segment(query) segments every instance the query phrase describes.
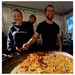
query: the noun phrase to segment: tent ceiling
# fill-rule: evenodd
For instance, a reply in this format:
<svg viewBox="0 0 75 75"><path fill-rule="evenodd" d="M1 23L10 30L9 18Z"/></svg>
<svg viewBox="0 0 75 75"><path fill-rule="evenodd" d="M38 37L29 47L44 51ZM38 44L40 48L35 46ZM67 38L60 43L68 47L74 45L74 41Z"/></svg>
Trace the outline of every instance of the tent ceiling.
<svg viewBox="0 0 75 75"><path fill-rule="evenodd" d="M7 1L3 1L2 4L2 5L13 6L24 8L30 9L34 10L32 9L37 10L44 12L45 7L50 4L54 6L56 14L63 15L63 14L67 14L71 12L73 12L73 1L34 1L36 2L32 1L27 2L29 1L9 1L11 2ZM72 15L73 15L73 14L72 13Z"/></svg>

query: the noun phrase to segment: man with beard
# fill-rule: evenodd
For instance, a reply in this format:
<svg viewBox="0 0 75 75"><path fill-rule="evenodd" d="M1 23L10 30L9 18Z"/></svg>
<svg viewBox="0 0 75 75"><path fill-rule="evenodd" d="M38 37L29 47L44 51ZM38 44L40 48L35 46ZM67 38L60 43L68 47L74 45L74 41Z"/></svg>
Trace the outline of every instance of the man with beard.
<svg viewBox="0 0 75 75"><path fill-rule="evenodd" d="M48 50L52 51L57 49L57 44L59 48L58 47L59 51L62 51L62 47L61 42L59 31L59 26L53 21L54 15L54 11L55 13L54 7L52 5L48 5L45 9L45 12L46 20L40 23L39 24L37 27L37 28L36 32L33 36L27 43L23 44L23 49L26 50L28 49L30 45L36 41L40 35L41 33L42 39L42 46L43 50Z"/></svg>

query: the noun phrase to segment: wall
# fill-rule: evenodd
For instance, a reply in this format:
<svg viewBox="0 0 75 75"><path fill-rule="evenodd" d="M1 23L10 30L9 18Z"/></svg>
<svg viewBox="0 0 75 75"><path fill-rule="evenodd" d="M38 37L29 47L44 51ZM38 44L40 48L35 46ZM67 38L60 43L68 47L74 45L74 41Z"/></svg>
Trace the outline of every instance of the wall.
<svg viewBox="0 0 75 75"><path fill-rule="evenodd" d="M11 8L3 7L2 8L2 19L3 25L2 26L5 34L7 37L8 30L10 26L13 21L11 11L13 10ZM36 32L36 28L38 24L44 20L45 20L45 17L43 13L38 12L34 12L25 10L21 10L23 15L23 19L24 21L28 21L29 17L31 14L35 14L35 15L37 18L37 20L35 24L34 25L34 29ZM63 29L62 30L63 26L63 21L61 16L55 15L54 19L53 20L59 25L60 29L60 35L61 33Z"/></svg>

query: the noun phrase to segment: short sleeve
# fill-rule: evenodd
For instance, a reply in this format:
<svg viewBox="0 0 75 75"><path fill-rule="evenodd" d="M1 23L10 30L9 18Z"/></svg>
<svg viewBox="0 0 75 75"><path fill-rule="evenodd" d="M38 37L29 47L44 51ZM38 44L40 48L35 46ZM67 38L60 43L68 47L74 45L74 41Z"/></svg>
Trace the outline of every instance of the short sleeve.
<svg viewBox="0 0 75 75"><path fill-rule="evenodd" d="M41 25L40 23L37 27L36 32L40 34L41 32Z"/></svg>

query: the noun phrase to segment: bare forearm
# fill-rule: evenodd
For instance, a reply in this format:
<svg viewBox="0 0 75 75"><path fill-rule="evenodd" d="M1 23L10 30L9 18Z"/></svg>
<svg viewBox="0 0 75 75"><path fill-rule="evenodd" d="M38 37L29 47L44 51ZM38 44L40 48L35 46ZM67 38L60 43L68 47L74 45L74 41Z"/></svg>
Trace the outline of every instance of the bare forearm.
<svg viewBox="0 0 75 75"><path fill-rule="evenodd" d="M58 42L59 47L62 49L61 39L59 39Z"/></svg>
<svg viewBox="0 0 75 75"><path fill-rule="evenodd" d="M34 43L34 42L38 39L33 36L27 43L30 45Z"/></svg>
<svg viewBox="0 0 75 75"><path fill-rule="evenodd" d="M33 35L31 39L27 42L29 45L29 46L35 42L39 36L39 34L37 33Z"/></svg>
<svg viewBox="0 0 75 75"><path fill-rule="evenodd" d="M61 50L62 50L62 45L60 35L58 33L57 39L58 45Z"/></svg>
<svg viewBox="0 0 75 75"><path fill-rule="evenodd" d="M23 44L22 48L24 49L22 50L27 50L31 44L35 42L39 36L40 35L36 32L33 36L27 43Z"/></svg>

